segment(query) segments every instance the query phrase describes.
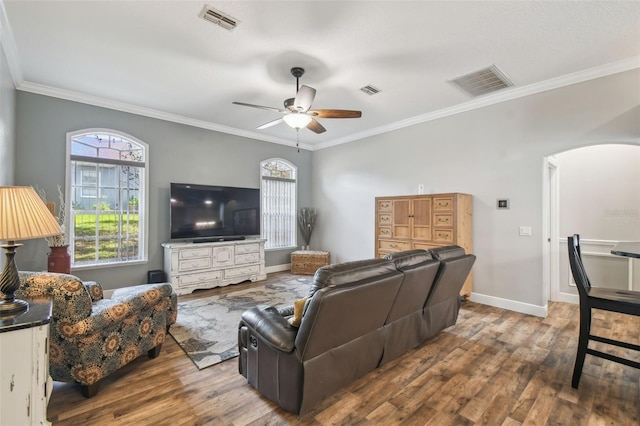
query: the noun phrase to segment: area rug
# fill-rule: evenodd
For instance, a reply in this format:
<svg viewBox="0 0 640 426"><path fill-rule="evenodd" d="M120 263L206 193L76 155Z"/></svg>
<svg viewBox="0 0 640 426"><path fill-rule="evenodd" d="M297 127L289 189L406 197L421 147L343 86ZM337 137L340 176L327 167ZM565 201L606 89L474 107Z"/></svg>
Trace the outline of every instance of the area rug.
<svg viewBox="0 0 640 426"><path fill-rule="evenodd" d="M237 337L239 322L244 311L258 305L286 306L307 295L312 282L312 278L291 278L257 287L240 290L221 295L217 295L200 298L178 299L178 312L177 321L170 329L170 333L198 368L202 369L211 366L239 355Z"/></svg>

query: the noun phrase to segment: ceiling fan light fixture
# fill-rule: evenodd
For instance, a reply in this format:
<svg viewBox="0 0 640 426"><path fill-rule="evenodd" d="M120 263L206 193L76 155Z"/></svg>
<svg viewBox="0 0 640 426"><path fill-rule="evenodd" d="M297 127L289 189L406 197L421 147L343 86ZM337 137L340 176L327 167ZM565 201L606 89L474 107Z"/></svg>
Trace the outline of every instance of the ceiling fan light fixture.
<svg viewBox="0 0 640 426"><path fill-rule="evenodd" d="M312 118L311 116L305 114L295 113L284 115L283 119L289 126L293 128L298 129L305 127L311 122Z"/></svg>

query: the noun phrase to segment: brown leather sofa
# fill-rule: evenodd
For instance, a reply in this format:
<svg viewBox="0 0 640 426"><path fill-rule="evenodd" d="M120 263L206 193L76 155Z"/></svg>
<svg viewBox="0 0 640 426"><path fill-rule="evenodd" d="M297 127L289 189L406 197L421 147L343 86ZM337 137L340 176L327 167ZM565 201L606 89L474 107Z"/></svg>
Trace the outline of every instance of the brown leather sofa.
<svg viewBox="0 0 640 426"><path fill-rule="evenodd" d="M244 312L239 327L239 372L262 394L289 412L305 414L325 398L353 381L428 339L456 322L461 302L459 292L476 258L456 245L426 251L416 250L394 253L383 259L373 259L330 265L319 269L315 274L313 284L305 304L299 328L291 326L287 318L293 314L293 307L280 308L258 306Z"/></svg>

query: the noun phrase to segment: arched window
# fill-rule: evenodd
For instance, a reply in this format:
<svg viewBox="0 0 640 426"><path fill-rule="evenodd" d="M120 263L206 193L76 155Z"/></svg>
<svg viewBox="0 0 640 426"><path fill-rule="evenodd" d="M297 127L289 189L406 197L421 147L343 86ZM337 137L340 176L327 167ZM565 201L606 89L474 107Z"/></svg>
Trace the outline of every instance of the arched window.
<svg viewBox="0 0 640 426"><path fill-rule="evenodd" d="M148 145L122 132L102 129L75 132L67 134L68 158L67 208L69 221L68 230L72 267L92 266L127 262L146 261L146 227L147 175L146 160L148 156Z"/></svg>
<svg viewBox="0 0 640 426"><path fill-rule="evenodd" d="M297 234L296 220L297 168L287 160L273 158L261 162L261 184L262 238L266 239L265 248L288 248L297 246L296 239Z"/></svg>

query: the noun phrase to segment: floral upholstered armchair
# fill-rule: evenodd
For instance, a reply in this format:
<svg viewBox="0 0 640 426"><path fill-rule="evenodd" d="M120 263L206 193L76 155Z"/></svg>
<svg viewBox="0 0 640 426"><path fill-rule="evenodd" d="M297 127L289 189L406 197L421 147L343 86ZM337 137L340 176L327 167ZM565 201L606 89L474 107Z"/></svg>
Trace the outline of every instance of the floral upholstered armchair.
<svg viewBox="0 0 640 426"><path fill-rule="evenodd" d="M101 285L93 281L84 282L73 275L24 271L19 273L21 286L15 295L22 298L49 296L53 301L53 308L49 344L50 374L53 380L80 383L83 396L92 397L98 392L100 380L138 357L146 351L151 359L157 356L171 324L175 323L177 315L177 297L170 284L145 284L115 290L111 299L104 299Z"/></svg>

